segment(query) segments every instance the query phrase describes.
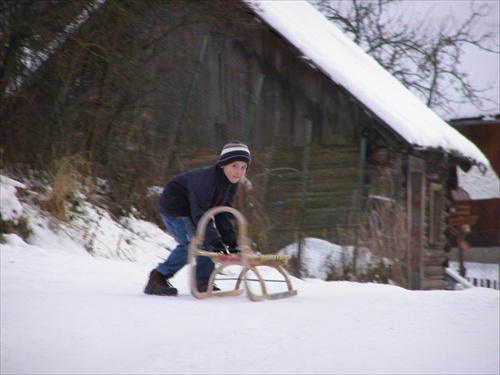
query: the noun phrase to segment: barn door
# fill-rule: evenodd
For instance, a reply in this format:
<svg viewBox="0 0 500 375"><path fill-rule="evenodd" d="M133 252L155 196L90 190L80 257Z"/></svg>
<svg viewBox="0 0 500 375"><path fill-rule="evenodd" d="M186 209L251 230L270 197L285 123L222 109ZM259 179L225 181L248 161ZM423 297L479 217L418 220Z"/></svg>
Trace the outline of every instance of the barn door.
<svg viewBox="0 0 500 375"><path fill-rule="evenodd" d="M408 166L407 193L408 221L408 227L410 235L408 240L407 255L407 265L408 269L407 282L407 288L413 290L421 289L422 285L423 271L422 252L423 254L423 225L425 201L425 161L409 155Z"/></svg>

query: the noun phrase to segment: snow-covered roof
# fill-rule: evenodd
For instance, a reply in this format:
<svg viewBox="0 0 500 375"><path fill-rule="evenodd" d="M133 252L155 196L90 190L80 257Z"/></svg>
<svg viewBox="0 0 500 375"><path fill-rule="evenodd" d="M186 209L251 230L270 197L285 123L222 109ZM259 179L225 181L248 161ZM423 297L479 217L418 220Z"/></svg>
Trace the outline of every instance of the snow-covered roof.
<svg viewBox="0 0 500 375"><path fill-rule="evenodd" d="M298 49L311 63L337 84L343 87L412 146L433 149L442 149L449 153L468 159L472 162L489 165L489 161L477 146L449 125L405 87L376 61L351 40L339 29L310 4L306 1L293 0L289 1L281 0L273 1L245 0L262 20Z"/></svg>

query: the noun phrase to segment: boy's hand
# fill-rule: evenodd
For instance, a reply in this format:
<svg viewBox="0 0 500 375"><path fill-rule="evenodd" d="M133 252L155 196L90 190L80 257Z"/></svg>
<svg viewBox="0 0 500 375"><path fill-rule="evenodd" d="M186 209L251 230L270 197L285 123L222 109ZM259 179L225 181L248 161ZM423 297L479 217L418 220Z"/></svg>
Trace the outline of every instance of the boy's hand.
<svg viewBox="0 0 500 375"><path fill-rule="evenodd" d="M222 241L221 239L217 239L211 244L212 246L212 252L225 254L229 255L230 254L227 247Z"/></svg>
<svg viewBox="0 0 500 375"><path fill-rule="evenodd" d="M239 253L240 251L236 242L232 243L227 244L228 248L229 253Z"/></svg>

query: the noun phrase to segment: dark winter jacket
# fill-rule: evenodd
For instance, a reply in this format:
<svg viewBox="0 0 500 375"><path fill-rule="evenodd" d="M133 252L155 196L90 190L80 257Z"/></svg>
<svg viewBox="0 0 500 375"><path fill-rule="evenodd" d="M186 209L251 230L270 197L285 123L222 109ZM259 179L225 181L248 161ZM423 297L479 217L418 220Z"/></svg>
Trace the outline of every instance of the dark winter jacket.
<svg viewBox="0 0 500 375"><path fill-rule="evenodd" d="M225 175L223 170L217 165L209 167L193 170L173 177L166 185L158 201L158 208L160 212L168 216L181 217L190 217L196 227L203 214L212 207L221 206L227 206L232 207L238 184L232 184ZM234 219L233 215L228 213L221 213L215 216L215 227L210 223L207 225L205 237L205 244L213 244L216 240L221 239L226 244L236 243L237 239L232 220Z"/></svg>

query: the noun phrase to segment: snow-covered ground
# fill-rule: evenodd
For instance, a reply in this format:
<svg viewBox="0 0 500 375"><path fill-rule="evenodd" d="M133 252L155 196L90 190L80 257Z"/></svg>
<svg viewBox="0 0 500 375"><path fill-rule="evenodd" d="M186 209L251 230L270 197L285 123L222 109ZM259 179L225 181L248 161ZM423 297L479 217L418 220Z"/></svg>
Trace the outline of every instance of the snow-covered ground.
<svg viewBox="0 0 500 375"><path fill-rule="evenodd" d="M1 374L196 374L498 374L500 370L500 293L492 289L472 288L460 291L409 291L395 286L346 282L326 282L319 279L292 280L299 296L275 301L251 302L243 296L197 300L189 292L188 269L184 268L172 281L179 290L179 297L146 296L142 293L149 271L168 254L175 242L159 227L133 218L121 223L114 222L107 213L85 202L69 226L56 224L36 208L17 199L15 190L29 190L27 186L1 176L1 210L3 219L15 221L27 216L32 234L27 243L15 234L5 235L6 243L1 245ZM91 241L97 252L93 257L84 249Z"/></svg>

